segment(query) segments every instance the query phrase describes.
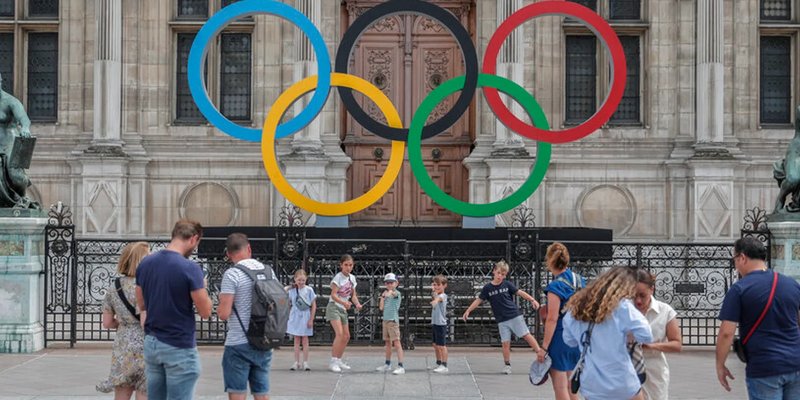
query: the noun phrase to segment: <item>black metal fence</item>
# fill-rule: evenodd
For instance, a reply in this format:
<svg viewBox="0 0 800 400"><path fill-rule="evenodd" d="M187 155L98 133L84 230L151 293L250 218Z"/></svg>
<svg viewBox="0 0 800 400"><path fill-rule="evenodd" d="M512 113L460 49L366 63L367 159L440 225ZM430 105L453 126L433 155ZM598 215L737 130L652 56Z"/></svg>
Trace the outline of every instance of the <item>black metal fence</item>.
<svg viewBox="0 0 800 400"><path fill-rule="evenodd" d="M328 238L311 228L269 228L270 235L250 235L254 257L272 266L283 283L289 284L296 269L304 266L309 275L309 284L319 296L313 343L328 344L332 342L332 330L324 320L324 309L330 293L329 283L338 270L338 258L345 253L354 255L358 295L364 307L359 313L351 312L351 330L353 343L381 344L381 315L377 303L385 273L392 272L398 275L404 296L401 330L407 347L430 343L430 306L432 277L440 273L448 277L448 313L450 341L456 345L499 344L499 335L487 303L475 311L466 323L459 318L485 283L490 280L494 263L505 259L511 267L509 279L539 300L543 298L542 290L552 278L544 265L544 255L553 235L537 229L492 230L490 237L476 239L461 235L434 235L442 238L411 239L394 237L382 238L374 234L349 230L346 238L338 234ZM658 278L656 297L672 305L678 313L685 345L714 345L717 333L716 315L726 292L736 277L731 260L731 245L683 243L676 244L614 243L608 241L574 241L558 239L571 250L573 267L589 279L612 265L640 266L650 269ZM113 332L101 327L102 301L111 284L120 251L130 240L104 239L75 239L71 220L53 220L46 232L45 309L45 343L113 340ZM204 238L198 253L193 257L208 273L212 299L216 303L223 272L230 266L224 255L224 238ZM210 319L197 321L197 342L208 344L223 343L226 325L213 314ZM519 301L528 325L541 337L542 328L537 314L526 301ZM163 248L167 241L163 239L149 240L152 250ZM575 234L563 230L566 237Z"/></svg>

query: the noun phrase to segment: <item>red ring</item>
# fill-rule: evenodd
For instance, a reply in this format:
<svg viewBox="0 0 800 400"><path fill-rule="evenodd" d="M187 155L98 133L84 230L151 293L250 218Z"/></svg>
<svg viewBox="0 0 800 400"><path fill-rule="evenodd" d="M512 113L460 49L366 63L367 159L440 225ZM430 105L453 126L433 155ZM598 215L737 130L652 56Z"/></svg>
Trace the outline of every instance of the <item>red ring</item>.
<svg viewBox="0 0 800 400"><path fill-rule="evenodd" d="M599 37L611 54L613 66L613 78L610 92L601 106L592 117L580 125L561 131L542 130L526 123L515 116L502 102L497 90L492 88L483 88L487 102L500 121L504 123L509 129L523 136L534 140L556 144L578 140L591 134L608 121L616 110L623 96L627 74L626 62L623 49L618 37L609 24L601 17L589 8L570 1L558 0L533 3L520 9L503 22L491 38L487 46L483 66L483 73L496 75L497 58L503 43L513 30L529 20L539 16L556 14L578 18L588 25Z"/></svg>

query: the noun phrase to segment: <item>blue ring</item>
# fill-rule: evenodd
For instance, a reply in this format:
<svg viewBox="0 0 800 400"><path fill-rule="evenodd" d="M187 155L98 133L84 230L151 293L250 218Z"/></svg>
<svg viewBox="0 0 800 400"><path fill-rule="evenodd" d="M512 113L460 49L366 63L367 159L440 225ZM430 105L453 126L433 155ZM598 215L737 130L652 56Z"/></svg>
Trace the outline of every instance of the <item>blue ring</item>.
<svg viewBox="0 0 800 400"><path fill-rule="evenodd" d="M238 125L224 117L212 103L208 95L203 77L208 44L230 21L254 14L261 13L279 16L296 25L308 37L317 57L318 69L318 84L313 96L304 110L292 119L278 126L275 138L287 137L301 130L315 119L325 105L331 86L331 63L327 48L321 33L307 17L291 6L272 0L244 0L227 6L211 17L198 32L192 45L188 61L188 81L192 96L199 110L211 124L232 137L251 142L261 142L262 129L246 128Z"/></svg>

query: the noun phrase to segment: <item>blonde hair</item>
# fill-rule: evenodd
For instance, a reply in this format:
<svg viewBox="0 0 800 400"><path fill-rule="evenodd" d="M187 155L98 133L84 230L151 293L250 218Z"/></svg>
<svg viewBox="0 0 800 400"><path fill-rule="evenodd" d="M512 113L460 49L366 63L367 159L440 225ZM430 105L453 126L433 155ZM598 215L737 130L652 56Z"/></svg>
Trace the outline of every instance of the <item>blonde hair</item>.
<svg viewBox="0 0 800 400"><path fill-rule="evenodd" d="M496 263L494 268L500 270L500 271L505 273L508 274L509 270L509 265L504 261L500 261Z"/></svg>
<svg viewBox="0 0 800 400"><path fill-rule="evenodd" d="M149 244L146 242L133 242L135 243L130 243L123 248L118 263L117 272L122 275L130 277L134 277L138 266L141 262L143 258L149 254Z"/></svg>
<svg viewBox="0 0 800 400"><path fill-rule="evenodd" d="M294 274L294 278L296 279L300 276L306 277L307 278L308 276L305 270L301 268L301 269L296 270L296 271Z"/></svg>
<svg viewBox="0 0 800 400"><path fill-rule="evenodd" d="M637 281L635 270L625 267L614 267L599 277L584 289L577 292L571 297L566 306L567 310L572 313L574 318L579 321L601 323L614 311L622 299L634 297Z"/></svg>
<svg viewBox="0 0 800 400"><path fill-rule="evenodd" d="M448 281L446 277L444 275L440 274L433 277L432 280L435 283L443 285L446 285Z"/></svg>
<svg viewBox="0 0 800 400"><path fill-rule="evenodd" d="M555 270L560 271L566 269L569 263L570 257L569 253L565 245L559 242L555 242L549 246L548 246L545 259L548 265L552 266Z"/></svg>

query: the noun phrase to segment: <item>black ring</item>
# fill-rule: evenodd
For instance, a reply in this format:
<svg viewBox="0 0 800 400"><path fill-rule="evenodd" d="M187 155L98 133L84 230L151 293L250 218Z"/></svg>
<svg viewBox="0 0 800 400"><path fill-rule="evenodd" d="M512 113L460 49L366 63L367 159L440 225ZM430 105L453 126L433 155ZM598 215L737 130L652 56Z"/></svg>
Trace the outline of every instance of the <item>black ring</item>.
<svg viewBox="0 0 800 400"><path fill-rule="evenodd" d="M349 58L360 36L371 24L391 14L407 12L428 16L438 21L448 29L458 42L461 49L466 70L464 87L452 108L438 120L423 128L422 139L433 137L453 126L468 109L476 91L479 72L476 49L468 32L453 14L441 7L421 0L391 0L368 10L354 21L345 33L337 50L335 65L335 72L348 73ZM365 112L356 101L351 88L337 87L338 91L345 108L361 126L376 135L390 140L407 141L408 129L393 128L376 121Z"/></svg>

